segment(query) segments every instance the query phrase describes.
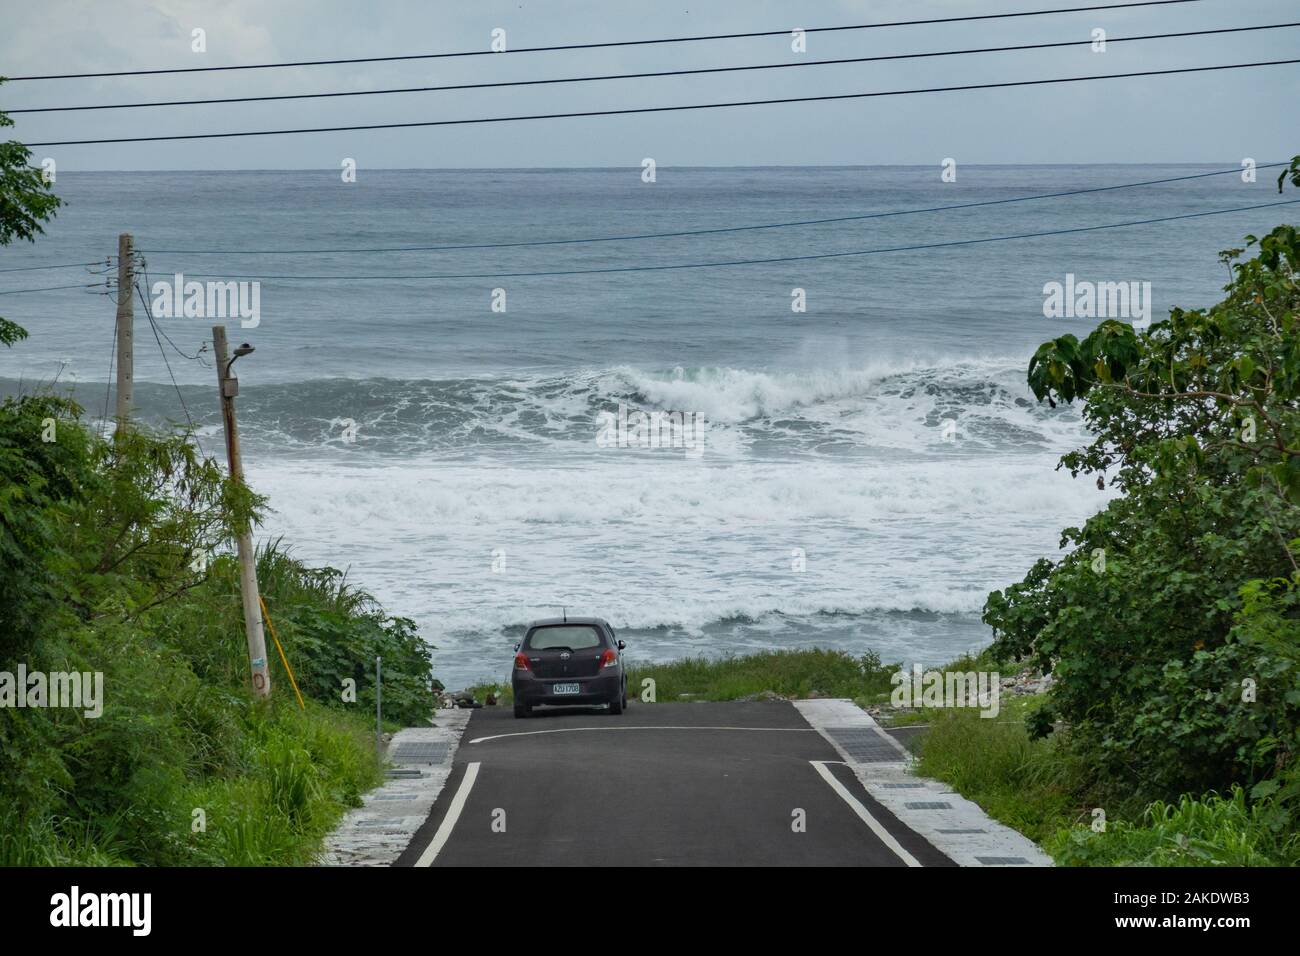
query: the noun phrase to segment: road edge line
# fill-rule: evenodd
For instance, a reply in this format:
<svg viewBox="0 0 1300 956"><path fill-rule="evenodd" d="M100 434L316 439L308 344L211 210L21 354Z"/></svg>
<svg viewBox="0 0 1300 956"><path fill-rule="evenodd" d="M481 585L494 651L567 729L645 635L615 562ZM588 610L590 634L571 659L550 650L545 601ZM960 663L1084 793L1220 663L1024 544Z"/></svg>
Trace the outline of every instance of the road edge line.
<svg viewBox="0 0 1300 956"><path fill-rule="evenodd" d="M874 817L864 805L838 780L834 776L828 768L825 761L809 760L810 764L815 768L818 773L885 845L909 867L923 867L921 863L904 848L898 842Z"/></svg>
<svg viewBox="0 0 1300 956"><path fill-rule="evenodd" d="M868 795L906 827L961 867L1007 866L1055 866L1053 859L1036 843L1013 828L992 818L984 809L943 782L915 774L911 754L860 707L849 699L825 698L792 702L807 722L817 730L845 760ZM869 731L889 742L900 755L898 760L881 759L878 755L862 760L854 758L830 731L834 730Z"/></svg>
<svg viewBox="0 0 1300 956"><path fill-rule="evenodd" d="M429 867L449 838L457 822L478 774L481 763L476 761L467 764L465 773L443 819L429 844L414 865L418 867Z"/></svg>

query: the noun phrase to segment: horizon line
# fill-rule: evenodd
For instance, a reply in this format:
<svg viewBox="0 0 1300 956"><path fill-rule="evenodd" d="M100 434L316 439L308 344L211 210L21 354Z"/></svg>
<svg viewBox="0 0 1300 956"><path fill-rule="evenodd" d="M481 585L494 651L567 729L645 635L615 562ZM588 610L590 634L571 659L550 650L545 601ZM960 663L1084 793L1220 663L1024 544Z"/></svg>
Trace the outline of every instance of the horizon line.
<svg viewBox="0 0 1300 956"><path fill-rule="evenodd" d="M838 163L684 164L656 164L657 169L708 171L755 170L929 168L943 165L933 162ZM525 172L634 171L642 168L639 163L626 165L520 166L462 166L440 167L400 166L357 166L361 170L376 172L437 172L460 173L495 172ZM1241 162L1240 158L1229 161L1204 160L1055 162L962 162L957 165L966 168L1021 167L1054 168L1113 166L1207 166L1228 167ZM263 172L338 172L339 167L332 166L320 167L285 166L279 167L199 168L105 168L60 170L60 174L99 173L240 173ZM1255 162L1259 165L1275 161L1269 159Z"/></svg>

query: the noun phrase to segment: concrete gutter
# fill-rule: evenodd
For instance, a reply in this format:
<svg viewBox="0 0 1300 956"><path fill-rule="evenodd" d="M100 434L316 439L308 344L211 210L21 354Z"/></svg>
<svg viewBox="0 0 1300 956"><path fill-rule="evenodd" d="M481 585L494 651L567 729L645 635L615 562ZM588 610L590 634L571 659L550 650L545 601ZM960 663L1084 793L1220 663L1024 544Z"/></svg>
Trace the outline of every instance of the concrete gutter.
<svg viewBox="0 0 1300 956"><path fill-rule="evenodd" d="M806 720L835 748L871 796L903 823L961 866L1053 866L1053 861L1038 845L1013 829L993 820L976 804L958 794L944 783L914 775L912 755L867 713L845 698L792 701ZM830 730L849 729L878 736L883 743L871 748L878 752L868 760L855 759ZM898 755L894 760L884 742Z"/></svg>
<svg viewBox="0 0 1300 956"><path fill-rule="evenodd" d="M390 769L404 772L410 776L389 777L382 786L364 795L364 805L350 811L325 841L319 864L327 866L390 866L409 844L430 813L433 805L451 773L453 757L472 711L467 708L435 711L436 727L403 728L394 735L386 751L387 759L400 758ZM414 751L425 751L436 755L428 758L401 756Z"/></svg>

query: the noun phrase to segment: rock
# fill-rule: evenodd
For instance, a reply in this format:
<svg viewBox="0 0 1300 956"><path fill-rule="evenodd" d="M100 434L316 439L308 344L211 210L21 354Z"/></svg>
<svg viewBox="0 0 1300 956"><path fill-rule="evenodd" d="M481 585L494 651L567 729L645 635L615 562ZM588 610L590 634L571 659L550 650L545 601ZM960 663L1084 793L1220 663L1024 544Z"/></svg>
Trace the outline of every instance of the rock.
<svg viewBox="0 0 1300 956"><path fill-rule="evenodd" d="M737 700L747 702L765 701L763 702L780 701L785 701L788 699L777 693L770 690L763 690L763 691L745 696Z"/></svg>
<svg viewBox="0 0 1300 956"><path fill-rule="evenodd" d="M1002 678L1000 682L1002 688L1009 691L1015 696L1038 695L1050 690L1055 683L1055 678L1050 674L1044 675L1031 668L1027 668L1011 678Z"/></svg>

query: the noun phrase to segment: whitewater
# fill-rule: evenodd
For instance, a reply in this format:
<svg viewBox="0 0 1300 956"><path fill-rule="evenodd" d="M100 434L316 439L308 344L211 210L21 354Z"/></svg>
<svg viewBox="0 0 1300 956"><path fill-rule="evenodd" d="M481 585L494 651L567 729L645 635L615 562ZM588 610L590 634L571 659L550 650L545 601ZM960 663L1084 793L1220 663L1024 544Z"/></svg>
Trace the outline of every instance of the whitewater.
<svg viewBox="0 0 1300 956"><path fill-rule="evenodd" d="M66 206L36 247L6 249L5 266L101 260L131 230L154 279L178 274L339 276L328 279L263 278L257 327L229 323L231 340L257 349L239 362L239 414L248 480L270 503L260 540L281 540L306 561L342 568L391 612L415 620L448 687L503 678L525 622L561 611L608 617L639 661L816 645L930 666L989 643L979 614L990 591L1018 581L1038 558L1056 556L1061 532L1105 507L1111 493L1056 467L1062 453L1089 440L1078 407L1039 404L1026 388L1026 365L1038 344L1059 334L1085 335L1095 322L1044 315L1044 288L1066 280L1150 282L1151 317L1214 302L1226 277L1215 254L1281 221L1276 209L1110 232L910 254L713 269L501 280L354 280L345 275L519 272L787 256L1066 228L1269 201L1269 185L1227 176L1064 199L877 220L648 241L437 252L284 254L275 250L492 243L703 229L972 202L1146 180L1236 166L1236 160L1215 166L964 166L957 183L941 183L938 167L663 169L652 188L634 170L368 170L348 187L331 170L60 174ZM105 297L72 290L5 298L5 315L33 332L30 340L0 354L0 393L56 383L98 418L105 408L113 310ZM137 418L155 425L192 422L205 452L221 456L209 321L160 317L161 343L137 314ZM621 408L707 421L703 449L622 447L598 441L602 422ZM504 314L491 310L499 287L510 303ZM800 289L808 311L791 310ZM21 272L0 285L21 288Z"/></svg>

